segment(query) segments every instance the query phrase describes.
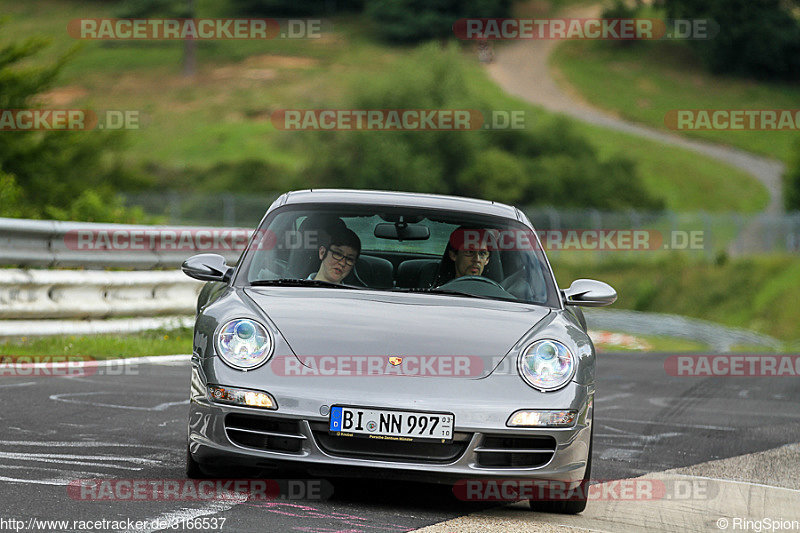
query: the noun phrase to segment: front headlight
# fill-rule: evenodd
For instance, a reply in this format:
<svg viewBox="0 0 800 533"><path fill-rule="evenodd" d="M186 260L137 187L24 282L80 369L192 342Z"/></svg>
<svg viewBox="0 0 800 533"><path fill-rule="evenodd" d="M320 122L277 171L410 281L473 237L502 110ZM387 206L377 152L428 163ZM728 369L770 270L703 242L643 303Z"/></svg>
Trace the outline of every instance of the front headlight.
<svg viewBox="0 0 800 533"><path fill-rule="evenodd" d="M250 319L235 319L224 324L217 335L216 344L218 353L225 362L235 368L246 371L260 366L268 360L272 354L273 342L268 330L260 323Z"/></svg>
<svg viewBox="0 0 800 533"><path fill-rule="evenodd" d="M530 385L538 390L549 391L558 389L565 385L571 378L575 369L575 359L569 349L563 344L554 340L545 339L534 342L522 351L518 359L518 370L522 378Z"/></svg>

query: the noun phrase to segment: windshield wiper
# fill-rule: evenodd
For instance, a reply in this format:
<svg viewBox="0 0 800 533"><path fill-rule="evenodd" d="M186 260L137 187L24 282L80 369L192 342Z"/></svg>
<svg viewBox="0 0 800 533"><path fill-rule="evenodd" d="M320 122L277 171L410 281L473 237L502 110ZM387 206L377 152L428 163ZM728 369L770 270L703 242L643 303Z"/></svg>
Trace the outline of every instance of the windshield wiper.
<svg viewBox="0 0 800 533"><path fill-rule="evenodd" d="M269 279L255 280L250 283L250 286L303 286L322 287L348 289L361 289L365 287L362 287L350 285L338 284L321 280L289 278L281 278L277 279Z"/></svg>

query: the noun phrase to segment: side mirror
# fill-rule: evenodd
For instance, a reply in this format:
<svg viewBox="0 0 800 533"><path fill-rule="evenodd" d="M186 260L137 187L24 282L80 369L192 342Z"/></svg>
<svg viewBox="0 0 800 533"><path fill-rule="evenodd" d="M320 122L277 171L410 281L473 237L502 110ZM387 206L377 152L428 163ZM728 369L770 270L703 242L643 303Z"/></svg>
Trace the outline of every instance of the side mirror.
<svg viewBox="0 0 800 533"><path fill-rule="evenodd" d="M199 254L191 257L182 264L181 269L187 276L203 281L218 281L225 282L229 281L232 275L234 268L227 265L223 256L216 254Z"/></svg>
<svg viewBox="0 0 800 533"><path fill-rule="evenodd" d="M589 279L578 279L573 282L568 289L563 291L566 305L572 305L590 307L599 307L611 305L617 300L617 292L609 285L603 282Z"/></svg>

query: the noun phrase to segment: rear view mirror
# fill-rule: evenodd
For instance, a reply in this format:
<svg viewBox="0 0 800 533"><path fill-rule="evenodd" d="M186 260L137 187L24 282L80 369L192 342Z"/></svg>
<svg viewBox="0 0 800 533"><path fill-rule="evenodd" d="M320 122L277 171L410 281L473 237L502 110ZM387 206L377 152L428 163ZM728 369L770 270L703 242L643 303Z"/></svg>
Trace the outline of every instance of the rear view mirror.
<svg viewBox="0 0 800 533"><path fill-rule="evenodd" d="M430 238L430 231L427 226L415 225L409 225L404 222L398 222L396 223L380 223L376 225L374 232L376 238L396 240L400 241L409 240L426 240Z"/></svg>
<svg viewBox="0 0 800 533"><path fill-rule="evenodd" d="M616 291L609 285L603 282L589 279L578 279L573 282L569 288L563 291L567 305L572 305L588 307L598 307L610 305L616 301L617 297Z"/></svg>

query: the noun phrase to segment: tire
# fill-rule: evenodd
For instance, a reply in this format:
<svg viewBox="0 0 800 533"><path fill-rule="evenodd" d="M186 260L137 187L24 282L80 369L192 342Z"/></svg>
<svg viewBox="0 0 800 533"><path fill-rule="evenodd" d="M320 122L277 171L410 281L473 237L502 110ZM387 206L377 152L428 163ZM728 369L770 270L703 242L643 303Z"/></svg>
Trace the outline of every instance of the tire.
<svg viewBox="0 0 800 533"><path fill-rule="evenodd" d="M202 470L199 463L195 461L191 454L188 444L187 443L186 454L186 463L185 470L187 478L192 479L204 479L207 477Z"/></svg>
<svg viewBox="0 0 800 533"><path fill-rule="evenodd" d="M584 476L579 488L581 497L575 500L563 501L545 501L529 500L530 507L533 511L559 514L577 514L583 512L587 506L588 488L591 477L592 454L593 444L593 426L590 435L590 442L587 463Z"/></svg>
<svg viewBox="0 0 800 533"><path fill-rule="evenodd" d="M208 465L197 462L192 456L187 444L186 461L185 473L188 479L222 479L245 478L252 477L253 471L242 467L219 465Z"/></svg>

